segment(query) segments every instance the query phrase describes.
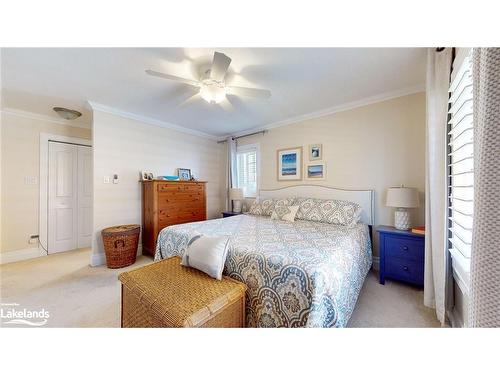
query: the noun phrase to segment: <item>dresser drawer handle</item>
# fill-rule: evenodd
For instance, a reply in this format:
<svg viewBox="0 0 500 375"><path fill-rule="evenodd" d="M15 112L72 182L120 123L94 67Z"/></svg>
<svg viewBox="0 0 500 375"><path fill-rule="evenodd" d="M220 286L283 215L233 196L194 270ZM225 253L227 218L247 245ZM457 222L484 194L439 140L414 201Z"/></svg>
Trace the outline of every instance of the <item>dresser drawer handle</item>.
<svg viewBox="0 0 500 375"><path fill-rule="evenodd" d="M408 267L407 266L403 266L403 270L408 271Z"/></svg>
<svg viewBox="0 0 500 375"><path fill-rule="evenodd" d="M408 248L409 247L405 246L402 248L404 251L408 251Z"/></svg>

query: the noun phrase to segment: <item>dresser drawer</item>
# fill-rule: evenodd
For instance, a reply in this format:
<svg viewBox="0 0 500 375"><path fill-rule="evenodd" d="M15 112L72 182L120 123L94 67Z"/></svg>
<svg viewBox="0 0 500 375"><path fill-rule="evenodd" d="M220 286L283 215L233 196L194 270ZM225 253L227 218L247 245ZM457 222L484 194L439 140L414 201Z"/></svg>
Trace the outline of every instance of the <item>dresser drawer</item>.
<svg viewBox="0 0 500 375"><path fill-rule="evenodd" d="M385 276L388 277L416 284L422 285L424 281L424 266L423 262L419 261L414 261L406 259L397 258L386 258L385 263Z"/></svg>
<svg viewBox="0 0 500 375"><path fill-rule="evenodd" d="M172 204L177 204L180 206L184 205L188 202L199 202L204 205L205 196L203 192L196 192L180 191L182 192L168 193L163 192L158 194L158 207L162 208L166 208L167 206L171 207Z"/></svg>
<svg viewBox="0 0 500 375"><path fill-rule="evenodd" d="M385 256L392 258L392 257L411 260L420 261L424 258L424 241L419 239L407 238L399 236L386 235L384 236L385 246Z"/></svg>
<svg viewBox="0 0 500 375"><path fill-rule="evenodd" d="M189 222L205 220L207 215L201 210L182 210L180 211L160 211L158 218L160 227L168 226L169 225L185 223Z"/></svg>
<svg viewBox="0 0 500 375"><path fill-rule="evenodd" d="M204 186L205 185L194 183L183 183L185 184L177 183L174 183L170 184L159 184L158 187L158 192L166 192L170 193L177 192L203 192Z"/></svg>

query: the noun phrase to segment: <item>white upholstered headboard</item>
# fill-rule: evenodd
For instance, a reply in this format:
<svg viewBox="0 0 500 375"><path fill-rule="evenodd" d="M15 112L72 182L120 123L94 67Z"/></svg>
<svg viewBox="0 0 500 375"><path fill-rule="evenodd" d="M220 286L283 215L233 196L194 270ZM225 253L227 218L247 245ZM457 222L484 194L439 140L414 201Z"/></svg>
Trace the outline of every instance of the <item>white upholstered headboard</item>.
<svg viewBox="0 0 500 375"><path fill-rule="evenodd" d="M353 190L336 188L317 185L296 185L272 190L261 189L259 192L259 198L275 198L298 197L307 197L323 199L335 199L349 201L359 204L363 210L361 216L361 222L370 225L374 224L374 190Z"/></svg>

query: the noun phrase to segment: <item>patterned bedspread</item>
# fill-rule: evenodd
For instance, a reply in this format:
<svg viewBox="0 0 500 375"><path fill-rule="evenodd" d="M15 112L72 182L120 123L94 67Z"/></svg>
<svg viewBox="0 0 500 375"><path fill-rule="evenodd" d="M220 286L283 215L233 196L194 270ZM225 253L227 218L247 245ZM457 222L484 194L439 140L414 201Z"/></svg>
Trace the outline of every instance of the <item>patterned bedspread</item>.
<svg viewBox="0 0 500 375"><path fill-rule="evenodd" d="M241 281L248 285L246 305L247 327L345 327L355 306L359 293L372 262L371 246L367 224L359 224L352 228L341 226L300 220L293 223L271 219L264 216L240 215L227 218L172 226L162 229L158 238L155 261L177 255L181 257L194 230L209 235L231 235L231 245L225 265L224 274Z"/></svg>

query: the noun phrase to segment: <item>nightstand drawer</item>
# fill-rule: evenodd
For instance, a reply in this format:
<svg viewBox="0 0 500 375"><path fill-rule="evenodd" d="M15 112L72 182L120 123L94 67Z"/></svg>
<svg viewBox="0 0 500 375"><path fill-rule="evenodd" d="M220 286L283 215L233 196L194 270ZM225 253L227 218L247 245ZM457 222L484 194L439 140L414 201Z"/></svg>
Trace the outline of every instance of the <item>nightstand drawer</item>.
<svg viewBox="0 0 500 375"><path fill-rule="evenodd" d="M424 266L423 262L415 261L393 257L385 258L385 276L403 281L405 281L416 284L422 285L424 276Z"/></svg>
<svg viewBox="0 0 500 375"><path fill-rule="evenodd" d="M395 236L388 235L384 236L386 257L394 257L398 258L411 260L420 261L424 258L424 241L419 239L406 238L399 236Z"/></svg>

